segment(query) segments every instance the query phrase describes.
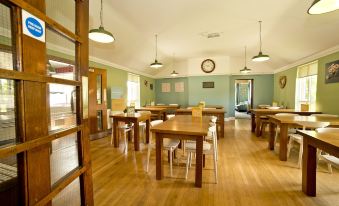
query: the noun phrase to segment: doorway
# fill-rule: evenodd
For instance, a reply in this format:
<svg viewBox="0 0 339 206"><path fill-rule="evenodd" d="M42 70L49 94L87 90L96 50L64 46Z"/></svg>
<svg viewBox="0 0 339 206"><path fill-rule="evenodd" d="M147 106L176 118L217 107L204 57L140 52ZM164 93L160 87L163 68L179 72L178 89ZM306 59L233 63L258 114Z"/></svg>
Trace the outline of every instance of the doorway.
<svg viewBox="0 0 339 206"><path fill-rule="evenodd" d="M240 119L249 119L251 118L249 112L251 111L249 110L253 108L253 79L239 79L235 80L235 118Z"/></svg>

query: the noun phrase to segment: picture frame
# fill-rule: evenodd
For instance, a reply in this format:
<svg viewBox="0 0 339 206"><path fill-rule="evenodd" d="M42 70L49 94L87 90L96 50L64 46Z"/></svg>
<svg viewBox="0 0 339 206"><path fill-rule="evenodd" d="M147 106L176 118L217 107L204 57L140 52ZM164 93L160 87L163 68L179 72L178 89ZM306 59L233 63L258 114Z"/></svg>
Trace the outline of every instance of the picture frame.
<svg viewBox="0 0 339 206"><path fill-rule="evenodd" d="M214 88L214 82L202 82L202 88Z"/></svg>
<svg viewBox="0 0 339 206"><path fill-rule="evenodd" d="M338 83L339 81L339 60L335 60L337 61L330 62L325 64L325 82L326 84L331 83Z"/></svg>

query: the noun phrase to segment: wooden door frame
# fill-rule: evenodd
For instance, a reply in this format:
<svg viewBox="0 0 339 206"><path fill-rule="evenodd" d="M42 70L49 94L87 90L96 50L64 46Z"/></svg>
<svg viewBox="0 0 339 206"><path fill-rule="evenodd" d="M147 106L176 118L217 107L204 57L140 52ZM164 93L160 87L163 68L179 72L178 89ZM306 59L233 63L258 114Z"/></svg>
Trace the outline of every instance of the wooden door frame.
<svg viewBox="0 0 339 206"><path fill-rule="evenodd" d="M107 75L107 70L105 69L98 68L94 67L90 67L89 70L89 85L90 89L93 89L93 93L89 92L89 101L90 105L89 110L90 131L91 139L94 139L99 138L102 136L106 136L107 128ZM96 101L96 88L97 90L96 81L96 76L99 74L103 75L102 76L102 81L101 85L102 89L101 91L102 101L101 105L99 106ZM103 110L102 119L103 117L102 128L104 128L100 131L96 129L98 128L97 122L92 118L96 117L96 112L99 110ZM95 76L95 79L91 79L91 75ZM93 95L94 93L95 97Z"/></svg>
<svg viewBox="0 0 339 206"><path fill-rule="evenodd" d="M254 97L254 79L252 78L250 79L235 79L235 84L237 80L245 80L250 81L251 87L251 92L250 90L251 94L251 109L253 109L253 105L254 105L253 101ZM236 97L236 94L235 95Z"/></svg>
<svg viewBox="0 0 339 206"><path fill-rule="evenodd" d="M88 117L83 114L84 105L82 101L83 82L82 79L88 77L88 66L89 58L88 51L89 9L89 0L75 0L76 32L71 31L49 17L45 13L45 0L0 0L0 2L10 6L12 10L12 31L15 31L13 40L15 43L16 53L12 56L17 60L15 63L16 70L8 70L0 68L0 78L14 80L16 81L16 85L17 127L17 135L20 141L19 143L0 148L0 158L14 155L18 155L18 165L19 185L22 191L19 195L20 205L51 205L51 200L76 179L80 177L81 205L94 205L93 196L92 175L90 153L90 148L88 124ZM46 76L46 54L45 43L39 42L22 34L21 21L21 9L25 10L44 21L48 27L72 41L75 42L76 60L75 64L76 72L76 80L67 80ZM48 134L47 105L46 93L47 83L55 83L75 86L77 99L76 109L77 113L77 126L65 129L52 134ZM52 187L49 174L50 166L49 151L50 153L50 144L53 140L61 138L73 133L77 133L79 156L79 166L71 172L62 178ZM38 103L41 107L36 107L34 103ZM43 177L36 174L45 174Z"/></svg>

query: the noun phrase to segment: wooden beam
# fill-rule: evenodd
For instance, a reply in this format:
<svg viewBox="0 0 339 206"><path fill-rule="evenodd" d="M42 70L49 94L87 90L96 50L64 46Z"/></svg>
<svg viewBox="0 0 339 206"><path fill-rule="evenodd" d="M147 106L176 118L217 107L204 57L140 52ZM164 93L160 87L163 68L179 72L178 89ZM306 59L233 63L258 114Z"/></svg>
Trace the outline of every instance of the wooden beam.
<svg viewBox="0 0 339 206"><path fill-rule="evenodd" d="M13 70L9 70L0 68L0 78L5 79L23 80L27 81L45 83L50 83L63 84L75 86L81 86L81 82L79 81L70 80L57 78L41 75L34 74L30 72L21 72Z"/></svg>
<svg viewBox="0 0 339 206"><path fill-rule="evenodd" d="M44 206L48 203L57 195L71 183L77 178L85 172L88 168L86 166L76 169L70 174L64 177L59 181L58 182L55 187L52 188L52 191L38 202L34 205L37 206Z"/></svg>
<svg viewBox="0 0 339 206"><path fill-rule="evenodd" d="M75 133L82 130L82 125L79 126L77 126L70 129L66 129L54 134L48 135L49 136L38 137L32 140L27 141L16 145L12 145L2 148L0 148L0 158L6 157L12 155L13 155L30 150L45 144L49 143L54 140L57 139L61 138L70 134Z"/></svg>

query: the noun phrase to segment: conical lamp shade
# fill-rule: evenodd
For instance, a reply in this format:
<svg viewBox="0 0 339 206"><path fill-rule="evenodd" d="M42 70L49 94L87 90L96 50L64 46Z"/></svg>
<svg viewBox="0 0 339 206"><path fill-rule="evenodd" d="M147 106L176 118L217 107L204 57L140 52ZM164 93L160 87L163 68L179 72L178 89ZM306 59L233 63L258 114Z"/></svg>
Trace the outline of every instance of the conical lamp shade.
<svg viewBox="0 0 339 206"><path fill-rule="evenodd" d="M104 29L105 28L101 26L97 29L91 29L89 32L89 38L94 41L102 43L110 43L114 41L115 39L113 35L108 31Z"/></svg>
<svg viewBox="0 0 339 206"><path fill-rule="evenodd" d="M339 1L337 0L315 0L311 6L308 11L309 14L321 14L331 12L336 10L339 9Z"/></svg>
<svg viewBox="0 0 339 206"><path fill-rule="evenodd" d="M173 72L171 74L172 77L174 77L178 76L178 74L174 69Z"/></svg>
<svg viewBox="0 0 339 206"><path fill-rule="evenodd" d="M270 59L269 55L267 55L263 54L260 50L259 54L253 57L252 60L253 61L257 62L261 62L266 61Z"/></svg>
<svg viewBox="0 0 339 206"><path fill-rule="evenodd" d="M240 72L246 74L251 72L251 69L248 69L245 65L244 69L241 69Z"/></svg>
<svg viewBox="0 0 339 206"><path fill-rule="evenodd" d="M163 67L163 64L157 61L157 59L155 59L155 62L151 63L150 66L152 68L159 68Z"/></svg>

